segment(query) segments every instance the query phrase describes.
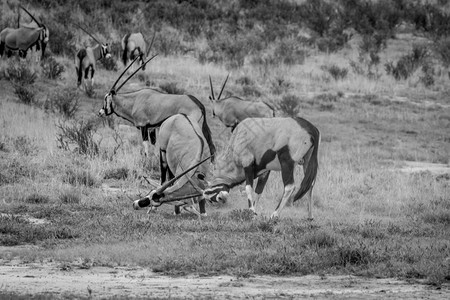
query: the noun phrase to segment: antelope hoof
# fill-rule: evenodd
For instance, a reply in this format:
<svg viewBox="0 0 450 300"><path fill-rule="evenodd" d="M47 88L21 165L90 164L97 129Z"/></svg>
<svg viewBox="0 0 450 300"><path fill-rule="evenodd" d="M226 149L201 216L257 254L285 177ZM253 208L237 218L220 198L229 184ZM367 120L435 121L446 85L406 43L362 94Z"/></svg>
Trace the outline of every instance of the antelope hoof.
<svg viewBox="0 0 450 300"><path fill-rule="evenodd" d="M308 216L307 221L310 222L314 221L314 218L313 217L309 217Z"/></svg>
<svg viewBox="0 0 450 300"><path fill-rule="evenodd" d="M200 216L203 217L207 217L207 213L201 213Z"/></svg>

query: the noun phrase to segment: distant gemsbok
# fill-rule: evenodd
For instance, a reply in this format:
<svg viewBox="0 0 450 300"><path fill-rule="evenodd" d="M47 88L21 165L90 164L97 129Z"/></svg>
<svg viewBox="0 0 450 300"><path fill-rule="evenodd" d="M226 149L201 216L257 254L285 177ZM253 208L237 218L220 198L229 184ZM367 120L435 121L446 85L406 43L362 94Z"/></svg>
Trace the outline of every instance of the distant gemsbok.
<svg viewBox="0 0 450 300"><path fill-rule="evenodd" d="M96 62L103 58L107 58L111 57L109 44L107 43L100 42L98 38L97 38L80 25L76 24L76 26L80 28L97 42L97 45L91 47L83 48L77 51L75 58L75 65L77 76L77 88L82 84L83 74L84 72L84 79L87 91L93 87L94 75L96 68Z"/></svg>
<svg viewBox="0 0 450 300"><path fill-rule="evenodd" d="M182 95L166 94L150 88L143 88L136 91L121 93L117 93L120 89L127 81L157 55L149 59L135 71L116 89L116 85L120 79L135 61L138 57L125 69L113 85L109 92L104 96L104 106L99 112L100 116L115 114L120 117L130 122L140 130L142 135L145 153L148 157L149 153L148 145L149 135L149 130L159 127L169 117L179 113L186 114L188 117L201 125L202 132L209 146L211 154L215 154L215 147L212 140L211 132L207 123L205 109L204 105L195 97L191 95ZM156 135L150 135L152 145L156 142Z"/></svg>
<svg viewBox="0 0 450 300"><path fill-rule="evenodd" d="M233 131L238 124L246 118L267 117L275 117L275 110L269 104L262 102L247 101L235 96L231 96L222 99L220 98L227 82L229 75L227 75L217 99L215 97L211 77L209 77L210 83L211 94L208 98L212 101L213 113L213 117L217 116L224 125Z"/></svg>
<svg viewBox="0 0 450 300"><path fill-rule="evenodd" d="M147 50L147 46L142 33L129 33L125 35L122 39L121 43L122 47L122 62L126 68L128 61L136 61L134 60L137 56L141 62L142 70L145 70L145 63L146 55L148 55Z"/></svg>
<svg viewBox="0 0 450 300"><path fill-rule="evenodd" d="M275 118L247 118L236 127L226 148L216 161L213 172L212 179L207 188L201 191L206 200L213 202L226 202L230 189L244 182L246 183L246 191L250 210L256 213L256 205L269 177L270 171L281 171L282 180L284 185L284 192L271 218L277 218L280 212L289 200L296 201L302 198L305 194L309 193L308 218L312 220L312 190L316 179L318 167L318 152L320 140L319 130L307 120L298 117L292 118ZM146 199L163 202L174 196L167 192L150 194ZM303 165L304 176L300 184L296 184L294 177L294 170L296 165ZM255 191L257 196L253 197L253 179L258 179Z"/></svg>
<svg viewBox="0 0 450 300"><path fill-rule="evenodd" d="M44 57L46 46L49 40L49 31L45 25L37 20L31 13L27 11L24 7L20 6L33 20L37 24L32 26L23 26L15 29L11 28L5 28L0 34L0 56L4 56L5 50L8 57L11 55L12 51L19 51L19 56L25 58L29 49L35 45L37 49L41 49L41 59L44 59Z"/></svg>
<svg viewBox="0 0 450 300"><path fill-rule="evenodd" d="M163 122L160 128L158 137L160 148L161 186L151 191L147 196L135 201L133 205L135 209L138 209L150 206L150 210L164 204L171 204L175 206L175 214L180 214L180 207L199 216L206 216L205 204L205 200L201 192L207 185L206 178L209 168L209 164L201 163L209 158L210 154L205 137L196 121L183 114L176 114ZM174 174L179 174L185 171L189 171L177 181L173 180L175 178ZM199 202L200 213L195 209L194 204ZM167 174L172 181L167 182L166 179ZM166 193L171 197L165 198Z"/></svg>

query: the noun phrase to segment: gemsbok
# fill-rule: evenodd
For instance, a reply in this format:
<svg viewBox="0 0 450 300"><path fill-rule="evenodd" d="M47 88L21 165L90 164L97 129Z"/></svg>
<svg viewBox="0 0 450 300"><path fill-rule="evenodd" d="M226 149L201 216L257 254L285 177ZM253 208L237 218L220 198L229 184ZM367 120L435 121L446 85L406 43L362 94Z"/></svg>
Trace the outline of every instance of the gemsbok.
<svg viewBox="0 0 450 300"><path fill-rule="evenodd" d="M217 116L222 123L227 127L231 128L231 131L234 131L235 127L242 121L247 118L254 118L275 117L275 109L268 104L264 102L247 101L235 96L231 96L222 99L220 98L227 82L229 76L227 76L223 84L217 99L215 97L211 77L209 77L211 94L208 98L212 101L213 117Z"/></svg>
<svg viewBox="0 0 450 300"><path fill-rule="evenodd" d="M208 144L211 154L214 155L215 151L215 147L212 138L210 129L207 123L205 108L203 104L195 97L191 95L182 95L166 94L150 88L143 88L136 91L122 93L118 93L121 87L135 74L151 60L155 55L149 59L129 76L117 89L116 85L120 79L130 67L137 59L136 56L134 60L122 73L113 85L109 92L105 95L103 108L99 112L99 116L106 116L114 114L130 122L141 131L144 146L145 154L149 156L149 147L148 142L150 137L153 146L156 141L156 134L152 131L153 135L149 134L149 130L157 128L169 117L180 113L186 114L188 117L201 125L202 132Z"/></svg>
<svg viewBox="0 0 450 300"><path fill-rule="evenodd" d="M83 74L84 72L84 77L85 87L87 90L93 87L94 74L96 69L96 61L103 58L107 58L111 57L109 44L100 42L99 39L90 33L84 28L77 24L77 26L85 32L97 42L97 45L91 47L83 48L77 51L75 58L75 65L77 76L77 88L82 84Z"/></svg>
<svg viewBox="0 0 450 300"><path fill-rule="evenodd" d="M0 34L0 57L6 52L7 56L9 57L13 51L18 51L20 57L25 58L29 49L34 46L41 50L41 59L44 59L44 57L46 46L49 40L49 31L45 25L37 20L31 13L27 11L24 7L20 6L33 20L38 26L23 26L16 29L10 28L5 28Z"/></svg>
<svg viewBox="0 0 450 300"><path fill-rule="evenodd" d="M158 137L160 148L161 186L151 191L147 196L135 201L133 205L135 209L150 207L149 211L163 204L170 204L175 206L175 214L179 214L181 206L187 211L191 212L199 216L206 216L205 201L201 191L207 186L206 177L209 170L209 164L203 163L211 156L207 144L207 142L198 124L187 116L183 114L177 114L165 120L161 125ZM175 182L175 174L180 175L178 174L183 173L179 180ZM199 204L200 212L197 211L194 206L195 202ZM165 181L167 176L172 181ZM171 196L165 198L165 193Z"/></svg>
<svg viewBox="0 0 450 300"><path fill-rule="evenodd" d="M288 201L296 201L302 198L305 194L309 193L308 212L308 219L313 220L312 209L313 202L312 191L316 179L318 167L318 152L320 140L319 130L307 120L298 117L290 118L247 118L236 127L224 152L217 158L212 175L212 180L208 183L208 187L202 190L197 185L197 190L201 190L205 199L211 202L226 202L230 189L244 182L248 201L249 209L256 214L256 205L265 186L271 171L280 171L284 187L284 192L275 210L271 215L271 219L278 218L281 211ZM300 184L296 184L294 176L295 165L303 165L304 176ZM162 195L164 200L174 197L166 191ZM253 179L258 179L256 189L253 190ZM153 195L148 195L147 200L152 199ZM256 193L254 198L252 192Z"/></svg>
<svg viewBox="0 0 450 300"><path fill-rule="evenodd" d="M128 61L133 61L137 56L141 62L142 70L145 70L145 64L144 64L146 57L147 46L142 33L129 33L125 35L122 39L121 43L122 47L122 62L126 68Z"/></svg>

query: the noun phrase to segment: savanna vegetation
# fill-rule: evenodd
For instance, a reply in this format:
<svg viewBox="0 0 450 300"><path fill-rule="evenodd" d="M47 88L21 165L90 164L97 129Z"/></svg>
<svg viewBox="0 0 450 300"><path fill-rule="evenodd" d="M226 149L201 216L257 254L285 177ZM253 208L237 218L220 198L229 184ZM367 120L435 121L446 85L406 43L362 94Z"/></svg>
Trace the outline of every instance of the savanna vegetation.
<svg viewBox="0 0 450 300"><path fill-rule="evenodd" d="M256 274L354 274L375 277L395 277L418 280L437 286L450 282L450 174L425 171L410 173L401 171L406 161L450 164L450 81L448 68L450 63L450 5L447 1L367 0L333 1L317 0L295 1L255 0L127 1L27 1L28 9L40 15L50 30L49 54L38 64L31 52L26 59L0 58L0 244L10 250L0 252L1 260L58 261L63 266L82 262L84 266L140 266L168 274L230 274L247 277ZM209 75L217 87L230 72L231 78L225 91L250 100L264 100L277 108L277 115L300 115L315 124L321 132L320 167L314 191L314 222L306 221L306 202L293 203L283 211L279 220L268 220L282 193L281 176L272 174L255 218L248 212L243 186L234 188L231 201L222 205L207 205L208 217L199 220L192 215L172 216L173 207L164 207L152 214L132 210L131 201L151 190L143 176L159 179L159 164L156 157L144 158L139 131L115 116L103 119L96 116L108 91L123 68L120 59L120 38L129 31L141 31L148 40L156 33L152 54L159 55L123 88L131 91L142 85L156 87L169 93L188 93L196 96L205 104L214 140L219 151L225 147L230 134L218 120L212 118L209 100ZM103 62L96 74L93 91L77 90L73 58L76 49L94 42L74 25L81 23L113 46L113 60ZM0 29L17 23L17 1L1 1ZM16 248L16 245L35 245L40 249Z"/></svg>

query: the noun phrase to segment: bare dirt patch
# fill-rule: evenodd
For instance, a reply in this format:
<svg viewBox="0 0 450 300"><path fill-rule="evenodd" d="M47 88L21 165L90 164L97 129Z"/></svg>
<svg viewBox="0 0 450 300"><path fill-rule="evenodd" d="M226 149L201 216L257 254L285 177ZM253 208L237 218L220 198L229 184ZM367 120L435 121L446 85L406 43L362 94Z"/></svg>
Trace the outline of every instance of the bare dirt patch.
<svg viewBox="0 0 450 300"><path fill-rule="evenodd" d="M433 299L450 299L450 287L443 287L439 289L418 283L411 283L394 279L377 279L352 276L319 276L315 275L278 277L274 276L254 276L246 278L237 278L229 275L211 276L192 275L180 277L163 276L143 268L105 267L90 267L85 265L48 263L23 263L16 261L0 262L0 293L16 293L22 295L29 295L50 294L57 297L73 296L98 298L121 297L143 297L181 299L222 299L252 299L312 297L316 299L379 299L383 298L400 299L422 298Z"/></svg>

